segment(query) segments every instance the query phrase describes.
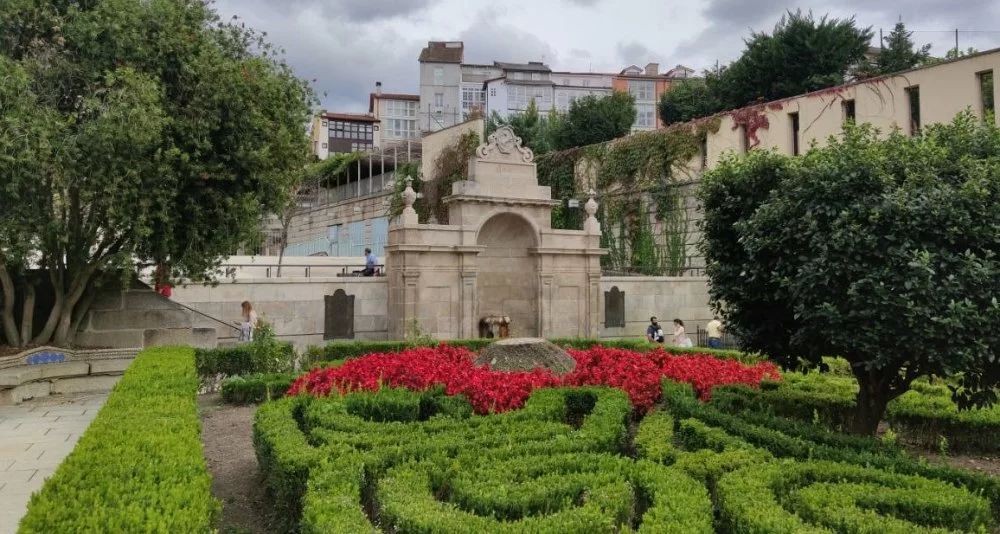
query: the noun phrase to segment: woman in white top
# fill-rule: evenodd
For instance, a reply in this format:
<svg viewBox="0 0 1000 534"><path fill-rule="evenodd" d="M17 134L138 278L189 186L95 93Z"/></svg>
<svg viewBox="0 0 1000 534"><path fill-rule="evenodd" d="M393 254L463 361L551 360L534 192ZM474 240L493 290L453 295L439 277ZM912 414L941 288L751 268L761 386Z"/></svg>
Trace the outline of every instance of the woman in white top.
<svg viewBox="0 0 1000 534"><path fill-rule="evenodd" d="M683 347L691 347L693 344L686 334L683 321L678 318L673 320L674 326L674 331L672 339L674 346Z"/></svg>
<svg viewBox="0 0 1000 534"><path fill-rule="evenodd" d="M253 335L253 331L257 323L257 315L252 305L248 300L241 303L242 311L242 322L238 323L240 326L240 331L239 342L248 342L252 340Z"/></svg>

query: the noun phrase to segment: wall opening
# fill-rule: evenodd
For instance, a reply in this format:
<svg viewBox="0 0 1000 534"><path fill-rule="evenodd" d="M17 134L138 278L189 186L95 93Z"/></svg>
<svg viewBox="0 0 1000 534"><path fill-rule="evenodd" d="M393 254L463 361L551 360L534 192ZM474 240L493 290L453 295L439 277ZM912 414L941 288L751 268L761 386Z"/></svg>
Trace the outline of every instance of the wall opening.
<svg viewBox="0 0 1000 534"><path fill-rule="evenodd" d="M537 337L539 316L537 258L529 253L529 249L537 246L537 238L535 230L529 222L519 215L504 213L490 218L480 229L477 238L477 244L486 248L478 255L477 270L477 312L476 321L490 317L510 317L510 337Z"/></svg>
<svg viewBox="0 0 1000 534"><path fill-rule="evenodd" d="M796 111L795 113L789 113L790 124L791 128L791 145L792 155L795 156L799 155L800 148L799 145L799 115Z"/></svg>
<svg viewBox="0 0 1000 534"><path fill-rule="evenodd" d="M855 100L851 99L852 100L845 100L842 102L843 122L849 122L854 123L856 119L856 107Z"/></svg>
<svg viewBox="0 0 1000 534"><path fill-rule="evenodd" d="M907 98L909 121L909 132L911 136L919 135L921 127L920 108L920 95L919 86L913 86L905 89Z"/></svg>
<svg viewBox="0 0 1000 534"><path fill-rule="evenodd" d="M994 78L994 71L991 70L977 73L977 78L980 95L981 117L985 119L991 114L995 114L995 101L994 97L995 93Z"/></svg>

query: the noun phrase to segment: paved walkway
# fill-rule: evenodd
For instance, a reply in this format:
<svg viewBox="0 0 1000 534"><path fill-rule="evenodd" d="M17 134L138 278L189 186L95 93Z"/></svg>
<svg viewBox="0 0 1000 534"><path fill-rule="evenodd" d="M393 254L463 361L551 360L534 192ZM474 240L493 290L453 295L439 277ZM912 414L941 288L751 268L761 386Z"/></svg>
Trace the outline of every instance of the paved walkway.
<svg viewBox="0 0 1000 534"><path fill-rule="evenodd" d="M59 464L72 450L78 439L103 405L108 393L60 395L31 400L16 406L0 405L0 534L15 534L18 523L25 513L31 494L41 488L45 479L53 473Z"/></svg>

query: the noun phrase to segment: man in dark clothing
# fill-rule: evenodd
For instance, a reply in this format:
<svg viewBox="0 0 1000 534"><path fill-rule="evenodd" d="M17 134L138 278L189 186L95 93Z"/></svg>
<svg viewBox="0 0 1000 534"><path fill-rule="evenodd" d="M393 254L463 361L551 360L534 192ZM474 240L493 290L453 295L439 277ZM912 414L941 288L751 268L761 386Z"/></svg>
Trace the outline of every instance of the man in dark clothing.
<svg viewBox="0 0 1000 534"><path fill-rule="evenodd" d="M656 316L650 318L650 324L647 328L646 337L648 342L663 343L664 341L664 334L662 329L658 323Z"/></svg>

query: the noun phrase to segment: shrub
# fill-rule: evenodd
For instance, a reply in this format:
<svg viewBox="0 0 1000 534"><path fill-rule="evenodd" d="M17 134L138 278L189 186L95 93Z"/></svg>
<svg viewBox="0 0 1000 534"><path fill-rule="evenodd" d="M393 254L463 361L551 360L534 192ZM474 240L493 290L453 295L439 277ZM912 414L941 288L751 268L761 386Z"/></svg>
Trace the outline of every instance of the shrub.
<svg viewBox="0 0 1000 534"><path fill-rule="evenodd" d="M156 348L143 351L130 366L72 452L32 498L20 526L20 533L83 532L210 532L222 509L211 493L211 478L206 467L202 449L196 399L198 384L192 349L184 348Z"/></svg>
<svg viewBox="0 0 1000 534"><path fill-rule="evenodd" d="M223 380L221 387L221 397L226 402L234 404L256 404L283 397L297 377L297 373L268 373L266 374L255 374L243 376L234 376Z"/></svg>
<svg viewBox="0 0 1000 534"><path fill-rule="evenodd" d="M287 397L261 405L257 410L254 418L253 441L259 467L269 491L274 499L276 512L287 522L294 522L301 513L303 497L312 467L318 463L322 457L320 451L309 444L298 423L304 406L308 404L309 397Z"/></svg>
<svg viewBox="0 0 1000 534"><path fill-rule="evenodd" d="M656 410L647 414L639 424L635 439L635 444L637 456L658 463L670 464L675 460L677 452L672 443L674 431L674 420L666 410Z"/></svg>
<svg viewBox="0 0 1000 534"><path fill-rule="evenodd" d="M989 501L948 483L833 462L784 462L751 465L723 476L717 485L722 527L732 532L756 533L840 531L845 532L873 532L988 531L993 525Z"/></svg>
<svg viewBox="0 0 1000 534"><path fill-rule="evenodd" d="M620 349L638 352L647 352L659 348L676 355L707 355L720 359L735 360L748 365L752 365L767 360L763 355L743 353L738 351L713 349L702 347L682 347L666 346L662 344L648 342L644 339L598 339L576 338L554 338L549 341L559 346L581 350L586 350L596 347L602 347L612 349Z"/></svg>
<svg viewBox="0 0 1000 534"><path fill-rule="evenodd" d="M264 373L282 372L291 370L295 355L293 344L279 341L265 329L255 331L253 342L231 347L209 349L196 349L197 373L203 378L222 376L226 377Z"/></svg>

